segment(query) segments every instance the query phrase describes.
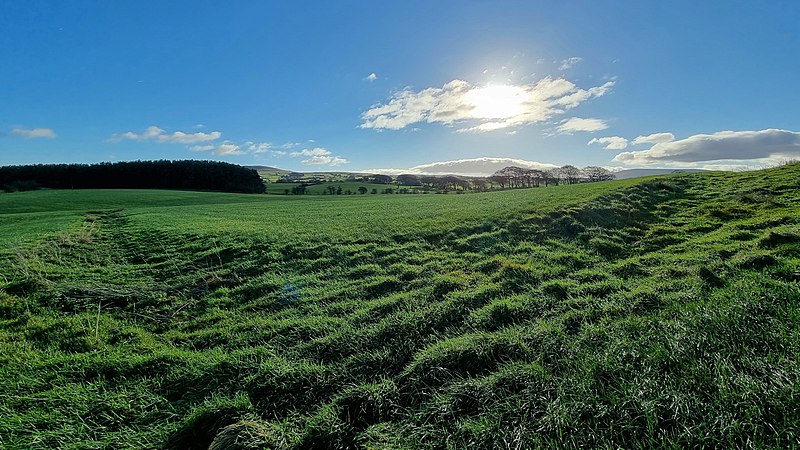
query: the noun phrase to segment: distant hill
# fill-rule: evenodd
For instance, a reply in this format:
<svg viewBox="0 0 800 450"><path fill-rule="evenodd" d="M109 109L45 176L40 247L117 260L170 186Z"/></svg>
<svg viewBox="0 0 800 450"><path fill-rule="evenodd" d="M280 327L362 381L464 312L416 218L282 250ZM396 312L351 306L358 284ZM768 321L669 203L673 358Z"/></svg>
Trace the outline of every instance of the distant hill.
<svg viewBox="0 0 800 450"><path fill-rule="evenodd" d="M648 176L669 174L676 173L681 173L700 172L705 171L702 169L628 169L614 172L615 178L617 180L641 177Z"/></svg>
<svg viewBox="0 0 800 450"><path fill-rule="evenodd" d="M269 166L253 165L255 166L245 166L246 168L255 170L259 172L280 173L288 173L293 172L288 170L273 167Z"/></svg>

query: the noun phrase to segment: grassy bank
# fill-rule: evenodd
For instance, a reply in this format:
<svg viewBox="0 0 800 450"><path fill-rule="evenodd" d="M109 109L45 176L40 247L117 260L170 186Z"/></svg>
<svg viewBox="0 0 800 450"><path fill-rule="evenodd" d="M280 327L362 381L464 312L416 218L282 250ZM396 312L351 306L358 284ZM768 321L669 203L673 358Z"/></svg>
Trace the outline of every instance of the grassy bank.
<svg viewBox="0 0 800 450"><path fill-rule="evenodd" d="M800 224L800 165L736 174L709 173L469 195L253 196L205 193L138 191L43 191L0 195L0 410L0 446L15 448L513 448L791 447L800 440Z"/></svg>

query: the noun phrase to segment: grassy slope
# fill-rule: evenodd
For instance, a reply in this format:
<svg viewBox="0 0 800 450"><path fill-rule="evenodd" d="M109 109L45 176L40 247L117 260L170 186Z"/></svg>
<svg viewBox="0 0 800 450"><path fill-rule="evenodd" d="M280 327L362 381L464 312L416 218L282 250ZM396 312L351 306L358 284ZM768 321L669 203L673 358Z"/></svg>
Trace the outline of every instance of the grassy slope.
<svg viewBox="0 0 800 450"><path fill-rule="evenodd" d="M171 447L260 448L469 448L791 446L800 440L800 272L800 165L757 172L677 175L666 178L458 196L275 197L163 192L37 192L0 196L0 239L14 243L0 257L0 446L11 448ZM26 223L39 223L22 234L8 235Z"/></svg>

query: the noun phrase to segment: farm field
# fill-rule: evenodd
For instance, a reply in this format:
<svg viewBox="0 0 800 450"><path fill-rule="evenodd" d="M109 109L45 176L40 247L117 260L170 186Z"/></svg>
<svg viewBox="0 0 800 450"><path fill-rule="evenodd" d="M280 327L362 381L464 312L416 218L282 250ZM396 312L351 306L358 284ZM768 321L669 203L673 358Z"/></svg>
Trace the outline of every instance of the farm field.
<svg viewBox="0 0 800 450"><path fill-rule="evenodd" d="M0 194L0 448L281 448L452 449L475 448L789 448L800 444L800 163L765 170L739 173L695 173L565 186L460 195L275 196L174 191L41 191Z"/></svg>
<svg viewBox="0 0 800 450"><path fill-rule="evenodd" d="M358 188L363 186L368 189L366 195L371 195L371 191L375 189L379 195L387 188L393 189L395 192L400 188L394 184L381 184L360 182L348 181L330 181L317 184L307 185L305 193L317 195L329 194L329 187L333 187L333 189L341 189L344 196L349 189L352 195L359 195ZM292 189L302 183L276 183L275 182L267 184L267 194L285 194L287 189L291 193ZM401 188L412 189L414 187L401 186Z"/></svg>

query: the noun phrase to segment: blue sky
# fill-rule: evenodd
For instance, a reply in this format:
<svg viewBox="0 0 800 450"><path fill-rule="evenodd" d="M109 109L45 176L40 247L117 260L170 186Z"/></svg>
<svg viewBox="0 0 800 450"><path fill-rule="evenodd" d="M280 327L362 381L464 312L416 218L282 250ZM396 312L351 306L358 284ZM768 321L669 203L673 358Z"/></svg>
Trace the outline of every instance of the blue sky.
<svg viewBox="0 0 800 450"><path fill-rule="evenodd" d="M116 161L146 159L210 159L310 171L385 169L389 171L484 173L506 163L620 167L758 167L800 157L800 3L793 1L578 1L276 2L4 1L0 2L0 164Z"/></svg>

